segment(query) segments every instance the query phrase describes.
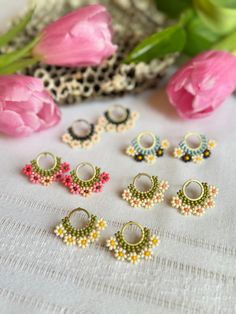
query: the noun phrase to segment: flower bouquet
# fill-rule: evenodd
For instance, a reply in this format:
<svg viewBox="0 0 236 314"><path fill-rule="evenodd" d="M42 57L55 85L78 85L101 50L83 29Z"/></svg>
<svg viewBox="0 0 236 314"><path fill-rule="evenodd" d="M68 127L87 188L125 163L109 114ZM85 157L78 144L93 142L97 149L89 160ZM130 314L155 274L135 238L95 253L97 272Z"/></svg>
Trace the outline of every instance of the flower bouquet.
<svg viewBox="0 0 236 314"><path fill-rule="evenodd" d="M60 0L47 2L42 0L34 12L30 11L23 20L27 25L24 31L19 33L13 40L2 48L2 52L9 52L29 46L29 51L33 46L31 58L18 59L17 66L7 72L19 70L19 67L26 68L23 73L40 78L57 103L62 104L71 104L96 97L120 95L132 91L140 91L148 87L156 86L163 76L170 65L176 60L177 54L170 53L160 58L156 58L150 62L124 63L125 58L134 47L147 36L163 28L169 21L164 15L157 10L154 2L144 1L141 6L137 1L127 0L123 1L103 0L99 2L104 6L99 6L97 14L107 18L101 23L96 21L97 17L93 18L93 13L91 9L84 11L82 7L95 2L87 0L68 1ZM87 41L83 42L78 34L86 35ZM104 51L98 51L98 45L104 45ZM47 33L47 40L40 35ZM84 26L89 21L90 28ZM96 29L103 28L101 32L93 30ZM68 42L64 39L68 35ZM63 29L59 28L63 23Z"/></svg>

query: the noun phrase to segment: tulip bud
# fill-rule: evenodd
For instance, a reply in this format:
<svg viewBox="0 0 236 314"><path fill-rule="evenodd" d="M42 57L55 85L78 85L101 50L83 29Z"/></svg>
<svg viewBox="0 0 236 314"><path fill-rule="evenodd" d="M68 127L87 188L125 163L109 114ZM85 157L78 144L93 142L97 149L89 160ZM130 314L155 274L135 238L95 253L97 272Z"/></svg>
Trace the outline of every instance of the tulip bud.
<svg viewBox="0 0 236 314"><path fill-rule="evenodd" d="M236 89L236 57L228 52L211 50L200 54L191 60L176 72L170 80L167 87L167 92L170 103L175 107L178 113L182 118L189 119L201 118L209 115L222 104L225 99Z"/></svg>
<svg viewBox="0 0 236 314"><path fill-rule="evenodd" d="M4 133L11 136L27 136L31 134L51 127L58 123L61 117L60 110L54 102L52 97L44 88L42 81L39 79L28 76L20 75L4 75L0 77L0 132Z"/></svg>
<svg viewBox="0 0 236 314"><path fill-rule="evenodd" d="M105 7L101 5L90 5L72 12L66 15L54 22L48 25L42 32L39 40L33 50L33 56L47 64L72 67L83 66L98 65L105 59L111 56L116 50L117 46L112 44L111 18Z"/></svg>

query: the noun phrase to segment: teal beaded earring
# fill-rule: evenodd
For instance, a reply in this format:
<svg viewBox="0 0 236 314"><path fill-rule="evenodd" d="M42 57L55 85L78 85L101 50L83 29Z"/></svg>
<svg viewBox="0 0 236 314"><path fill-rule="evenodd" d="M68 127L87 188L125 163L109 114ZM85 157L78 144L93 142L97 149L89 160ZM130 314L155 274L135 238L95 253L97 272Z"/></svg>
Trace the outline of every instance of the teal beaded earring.
<svg viewBox="0 0 236 314"><path fill-rule="evenodd" d="M137 137L131 141L131 144L127 147L126 152L126 154L132 157L138 162L146 161L148 163L152 164L156 162L157 158L158 158L162 157L169 146L169 141L166 139L162 140L156 135L153 132L149 131L146 131L139 133ZM151 138L151 143L149 144L144 145L142 141L148 138Z"/></svg>
<svg viewBox="0 0 236 314"><path fill-rule="evenodd" d="M207 138L204 134L200 134L196 132L187 132L182 140L174 150L174 157L180 159L186 163L191 161L196 164L201 164L203 161L211 156L212 152L216 145L216 141L211 139L209 141ZM197 145L193 145L193 141L195 140L195 142L197 138Z"/></svg>

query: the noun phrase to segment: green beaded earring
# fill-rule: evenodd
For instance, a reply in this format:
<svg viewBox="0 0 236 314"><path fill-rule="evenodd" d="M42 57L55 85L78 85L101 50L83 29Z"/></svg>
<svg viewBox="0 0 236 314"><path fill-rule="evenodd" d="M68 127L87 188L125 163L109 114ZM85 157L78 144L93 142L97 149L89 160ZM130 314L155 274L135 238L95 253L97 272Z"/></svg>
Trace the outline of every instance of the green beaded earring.
<svg viewBox="0 0 236 314"><path fill-rule="evenodd" d="M61 223L57 225L54 231L57 237L61 238L66 245L71 246L77 245L80 248L86 248L90 244L98 240L100 236L100 231L105 229L107 225L106 221L102 218L98 219L97 216L91 214L86 210L82 208L76 208L70 212L68 216L64 217L61 221ZM70 219L72 215L77 212L84 212L88 218L88 222L86 226L82 228L78 229L74 228L71 223Z"/></svg>
<svg viewBox="0 0 236 314"><path fill-rule="evenodd" d="M177 192L177 196L173 196L171 203L172 206L180 211L180 213L186 216L192 214L196 216L201 216L205 213L206 209L215 207L215 203L214 199L218 193L218 188L212 185L208 185L207 183L198 181L199 180L190 179L184 183L182 189ZM194 184L200 186L200 192L197 197L193 197L189 196L187 192L187 188L190 184Z"/></svg>
<svg viewBox="0 0 236 314"><path fill-rule="evenodd" d="M85 197L89 196L93 193L97 193L102 192L103 188L103 185L109 181L110 177L109 173L105 172L101 172L101 169L87 162L80 162L75 169L70 172L70 175L65 176L62 182L64 186L68 188L69 192L73 194L80 194L80 195ZM85 166L93 170L91 175L90 178L86 179L81 178L79 174L81 168Z"/></svg>
<svg viewBox="0 0 236 314"><path fill-rule="evenodd" d="M154 205L162 202L164 198L164 194L167 189L168 189L169 185L167 181L159 181L158 177L156 176L151 176L145 173L138 173L134 178L132 183L124 190L122 194L122 198L128 202L132 207L152 208ZM146 177L150 180L151 186L150 188L144 191L139 190L136 185L137 178L138 179L142 177Z"/></svg>
<svg viewBox="0 0 236 314"><path fill-rule="evenodd" d="M62 162L60 157L58 157L53 154L49 152L43 152L39 154L38 154L36 158L31 161L30 164L26 164L24 168L22 170L23 174L28 177L31 183L36 184L41 184L45 186L49 186L50 185L54 182L58 182L62 181L64 177L64 173L70 171L70 166L67 162ZM46 168L40 164L41 158L46 158L49 157L52 161L52 165L48 168Z"/></svg>
<svg viewBox="0 0 236 314"><path fill-rule="evenodd" d="M116 259L122 261L126 260L132 264L136 264L142 258L146 260L151 259L153 255L153 248L159 244L159 238L155 234L151 234L151 229L147 228L136 222L130 221L123 225L121 230L115 233L115 235L107 240L106 245L110 251L114 251L114 255ZM133 226L137 228L141 231L141 238L137 242L133 243L129 242L125 237L124 232L129 226Z"/></svg>

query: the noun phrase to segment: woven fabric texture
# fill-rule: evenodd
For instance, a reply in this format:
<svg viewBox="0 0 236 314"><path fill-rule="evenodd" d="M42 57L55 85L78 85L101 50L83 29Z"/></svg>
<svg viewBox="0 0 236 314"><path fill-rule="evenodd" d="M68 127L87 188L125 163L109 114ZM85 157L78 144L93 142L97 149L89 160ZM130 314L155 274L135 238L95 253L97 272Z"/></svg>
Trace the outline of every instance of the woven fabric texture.
<svg viewBox="0 0 236 314"><path fill-rule="evenodd" d="M103 134L101 142L97 144L89 151L73 150L60 141L60 137L76 118L84 118L93 123L114 102L110 99L82 104L80 107L62 108L62 122L56 127L24 139L0 138L1 155L0 200L0 312L4 314L72 313L85 314L140 314L236 314L236 272L235 191L236 137L235 118L236 114L235 97L229 98L221 108L209 118L193 121L184 121L178 118L174 109L169 106L162 91L143 93L140 97L128 96L115 101L141 113L135 128L122 134L112 133ZM111 181L106 185L103 193L95 194L88 198L72 195L62 186L55 183L48 188L31 184L21 173L21 168L41 151L49 151L61 157L74 167L81 161L89 161L111 174ZM161 243L154 253L154 258L150 261L143 261L134 266L127 263L116 261L113 256L105 247L105 240L121 228L122 224L130 220L134 220L146 226L159 235ZM107 220L108 226L98 243L84 250L79 250L75 247L66 247L53 233L54 227L69 211L79 206L83 207ZM217 186L220 190L216 203L216 208L210 210L202 217L184 217L169 205L171 198L188 178L195 178ZM121 192L131 181L138 172L146 172L169 181L170 187L166 194L165 201L151 210L134 209L121 199ZM218 144L212 156L201 165L190 163L186 164L172 157L171 152L173 148L187 131L198 131L216 140ZM126 147L137 134L145 129L171 141L170 154L158 159L154 165L136 162L124 153Z"/></svg>

